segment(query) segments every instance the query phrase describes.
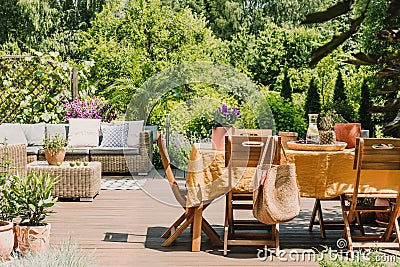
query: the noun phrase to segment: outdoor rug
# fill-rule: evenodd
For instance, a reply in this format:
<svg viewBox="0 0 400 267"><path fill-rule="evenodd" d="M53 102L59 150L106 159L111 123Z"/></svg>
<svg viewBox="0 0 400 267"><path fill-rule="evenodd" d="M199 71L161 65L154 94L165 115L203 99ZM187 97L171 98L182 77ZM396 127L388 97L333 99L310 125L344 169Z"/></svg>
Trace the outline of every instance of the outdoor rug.
<svg viewBox="0 0 400 267"><path fill-rule="evenodd" d="M138 180L130 178L122 178L120 179L102 179L101 182L101 189L104 190L138 190L143 188L145 184L146 180L147 179L142 179Z"/></svg>

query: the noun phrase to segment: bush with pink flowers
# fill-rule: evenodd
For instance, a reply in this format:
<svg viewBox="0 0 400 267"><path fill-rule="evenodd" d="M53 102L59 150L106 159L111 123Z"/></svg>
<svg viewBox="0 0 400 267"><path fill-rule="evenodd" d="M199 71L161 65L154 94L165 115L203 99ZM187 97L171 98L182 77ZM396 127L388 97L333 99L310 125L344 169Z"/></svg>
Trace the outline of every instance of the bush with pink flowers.
<svg viewBox="0 0 400 267"><path fill-rule="evenodd" d="M108 103L104 100L98 97L93 96L92 98L84 99L75 98L75 99L71 101L67 101L64 105L66 114L65 119L67 121L71 118L79 118L96 119L100 119L104 122L109 122L113 120L117 117L115 110L110 103Z"/></svg>

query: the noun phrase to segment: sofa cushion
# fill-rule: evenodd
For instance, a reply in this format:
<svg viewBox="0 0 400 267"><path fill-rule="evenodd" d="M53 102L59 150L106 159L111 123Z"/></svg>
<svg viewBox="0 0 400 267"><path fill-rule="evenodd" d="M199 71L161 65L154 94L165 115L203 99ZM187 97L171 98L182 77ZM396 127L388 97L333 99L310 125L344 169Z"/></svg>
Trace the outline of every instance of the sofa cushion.
<svg viewBox="0 0 400 267"><path fill-rule="evenodd" d="M43 149L43 147L39 146L29 146L25 149L27 150L27 155L37 155L39 154L39 150Z"/></svg>
<svg viewBox="0 0 400 267"><path fill-rule="evenodd" d="M69 121L69 133L68 137L69 141L69 147L94 147L98 146L99 141L100 119L72 119L72 117Z"/></svg>
<svg viewBox="0 0 400 267"><path fill-rule="evenodd" d="M43 141L45 137L45 123L39 123L35 124L21 124L21 126L27 140L28 146L39 146L43 145Z"/></svg>
<svg viewBox="0 0 400 267"><path fill-rule="evenodd" d="M143 120L139 121L128 121L126 122L128 125L129 130L128 128L127 146L130 147L135 147L139 145L140 143L140 132L144 131L143 130L143 126L144 122Z"/></svg>
<svg viewBox="0 0 400 267"><path fill-rule="evenodd" d="M102 139L100 147L125 147L127 146L128 126L127 124L123 124L113 125L101 124Z"/></svg>
<svg viewBox="0 0 400 267"><path fill-rule="evenodd" d="M60 138L65 139L67 138L68 134L68 124L46 124L45 129L46 127L45 135L46 133L46 136L50 137L50 138L57 134L58 134Z"/></svg>
<svg viewBox="0 0 400 267"><path fill-rule="evenodd" d="M137 155L141 154L139 153L140 151L138 147L132 148L125 148L119 147L121 148L102 147L98 147L96 148L91 148L90 150L90 154L95 155Z"/></svg>
<svg viewBox="0 0 400 267"><path fill-rule="evenodd" d="M20 124L18 123L13 124L11 123L4 123L0 125L0 142L3 142L6 137L7 139L7 144L23 144L27 145L28 143L24 133Z"/></svg>
<svg viewBox="0 0 400 267"><path fill-rule="evenodd" d="M152 141L155 142L157 141L157 133L158 129L157 125L146 125L145 127L144 125L144 130L148 130L152 131Z"/></svg>

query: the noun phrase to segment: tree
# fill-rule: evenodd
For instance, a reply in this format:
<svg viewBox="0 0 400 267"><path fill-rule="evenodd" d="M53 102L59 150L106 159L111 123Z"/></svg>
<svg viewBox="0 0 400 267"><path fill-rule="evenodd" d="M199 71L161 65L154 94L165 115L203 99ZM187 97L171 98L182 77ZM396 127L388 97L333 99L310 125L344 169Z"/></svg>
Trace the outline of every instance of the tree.
<svg viewBox="0 0 400 267"><path fill-rule="evenodd" d="M293 101L292 100L292 91L293 93L290 83L290 79L288 76L288 72L285 68L284 74L284 78L282 82L282 86L280 94L283 99L289 102Z"/></svg>
<svg viewBox="0 0 400 267"><path fill-rule="evenodd" d="M315 78L313 77L310 82L309 87L307 94L305 105L304 110L305 108L305 115L308 120L308 115L306 114L319 114L321 110L320 97L317 86L315 84Z"/></svg>
<svg viewBox="0 0 400 267"><path fill-rule="evenodd" d="M5 51L8 54L20 54L21 52L30 53L32 49L40 52L47 53L57 51L64 58L77 58L79 31L88 29L95 13L101 11L102 7L106 0L20 0L2 0L0 7L0 49Z"/></svg>
<svg viewBox="0 0 400 267"><path fill-rule="evenodd" d="M345 90L345 86L343 80L341 71L339 69L334 89L333 104L335 111L348 121L354 121L354 111L351 105L349 104L347 96Z"/></svg>
<svg viewBox="0 0 400 267"><path fill-rule="evenodd" d="M360 123L361 121L362 128L370 131L370 135L373 136L374 127L373 126L372 120L372 116L369 110L372 106L370 95L370 91L366 80L364 80L361 89L361 101L359 111Z"/></svg>
<svg viewBox="0 0 400 267"><path fill-rule="evenodd" d="M80 50L86 59L96 61L89 78L98 89L98 94L116 104L120 111L124 111L132 96L141 85L149 78L160 71L184 62L203 61L223 61L220 51L221 42L214 38L210 30L206 28L206 22L203 17L194 15L188 8L175 10L165 5L159 0L150 1L142 0L132 0L123 2L112 2L107 4L102 12L98 14L87 32L82 33Z"/></svg>
<svg viewBox="0 0 400 267"><path fill-rule="evenodd" d="M330 41L314 51L309 65L314 66L323 58L343 44L353 38L360 29L363 33L361 40L367 53L360 52L352 53L352 57L345 62L360 65L376 65L380 67L385 64L385 67L379 71L376 77L383 80L386 84L385 88L377 92L378 95L385 94L388 96L384 106L374 106L368 110L375 113L384 113L385 117L393 120L384 124L384 130L387 134L391 134L396 137L400 137L400 98L398 93L400 89L400 83L398 79L400 76L400 66L398 63L400 60L400 38L399 34L400 0L382 1L384 2L367 0L363 1L352 1L344 0L325 10L307 15L306 19L302 22L307 24L324 22L336 19L344 15L350 15L347 23L349 27L340 34L335 34ZM377 44L377 41L385 41L384 43Z"/></svg>

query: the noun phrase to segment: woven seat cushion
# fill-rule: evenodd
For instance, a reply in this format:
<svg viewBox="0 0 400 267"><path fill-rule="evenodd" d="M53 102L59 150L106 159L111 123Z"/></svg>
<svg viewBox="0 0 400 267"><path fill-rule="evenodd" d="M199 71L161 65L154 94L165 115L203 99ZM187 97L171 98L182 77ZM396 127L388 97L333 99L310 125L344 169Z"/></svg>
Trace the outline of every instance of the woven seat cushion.
<svg viewBox="0 0 400 267"><path fill-rule="evenodd" d="M98 147L96 148L91 148L90 150L90 154L95 155L137 155L141 154L138 152L140 151L138 147L132 148L133 147L128 148L124 148L120 147L121 148L102 147Z"/></svg>

